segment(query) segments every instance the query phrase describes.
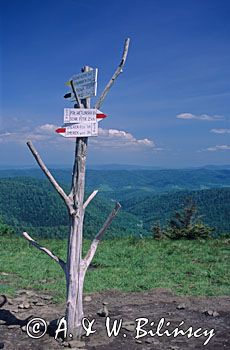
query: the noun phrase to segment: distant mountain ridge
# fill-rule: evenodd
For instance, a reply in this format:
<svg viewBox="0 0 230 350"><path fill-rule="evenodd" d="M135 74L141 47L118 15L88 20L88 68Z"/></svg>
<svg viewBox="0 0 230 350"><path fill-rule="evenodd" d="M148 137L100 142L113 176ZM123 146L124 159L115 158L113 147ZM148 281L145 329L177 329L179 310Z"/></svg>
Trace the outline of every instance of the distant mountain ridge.
<svg viewBox="0 0 230 350"><path fill-rule="evenodd" d="M95 170L87 169L86 174L86 186L89 191L96 189L98 189L102 192L109 194L111 191L111 198L114 198L114 192L123 192L123 195L131 191L153 192L154 193L183 190L194 190L226 187L230 186L230 169L213 169L199 168L197 169L183 169L149 170ZM38 179L45 179L45 176L39 168L37 169L11 170L0 170L0 178L13 177L32 177ZM52 172L59 182L63 183L69 186L71 182L71 169L67 170L53 169Z"/></svg>
<svg viewBox="0 0 230 350"><path fill-rule="evenodd" d="M201 166L185 167L177 167L157 166L149 165L127 164L119 164L115 163L103 164L90 164L90 162L87 166L88 169L95 170L171 170L169 169L176 170L184 170L188 169L192 170L199 169L211 169L209 170L216 169L218 170L223 169L230 169L230 164L219 165L215 165L209 164ZM0 171L5 170L21 171L22 170L33 170L38 168L27 165L16 167L13 165L0 165ZM48 168L53 169L66 170L70 170L72 166L65 164L47 164Z"/></svg>

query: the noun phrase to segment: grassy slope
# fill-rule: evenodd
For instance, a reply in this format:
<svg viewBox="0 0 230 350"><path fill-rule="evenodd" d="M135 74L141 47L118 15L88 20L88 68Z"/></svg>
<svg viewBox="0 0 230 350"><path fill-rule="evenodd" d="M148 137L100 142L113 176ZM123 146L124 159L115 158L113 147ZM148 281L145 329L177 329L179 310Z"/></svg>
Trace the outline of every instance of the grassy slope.
<svg viewBox="0 0 230 350"><path fill-rule="evenodd" d="M229 270L227 262L229 257L229 240L189 241L155 241L150 238L148 239L123 238L103 241L99 247L93 262L93 267L87 272L85 284L85 292L91 292L105 290L118 289L124 291L140 291L158 287L169 288L178 294L189 295L230 295L229 284ZM65 300L65 283L63 273L59 266L43 253L31 246L21 238L2 236L1 241L2 250L0 256L0 293L13 293L15 289L28 288L53 292L57 301ZM66 240L44 240L40 242L62 258L65 258L66 246ZM84 241L84 251L89 245L89 241ZM8 273L2 275L1 272Z"/></svg>

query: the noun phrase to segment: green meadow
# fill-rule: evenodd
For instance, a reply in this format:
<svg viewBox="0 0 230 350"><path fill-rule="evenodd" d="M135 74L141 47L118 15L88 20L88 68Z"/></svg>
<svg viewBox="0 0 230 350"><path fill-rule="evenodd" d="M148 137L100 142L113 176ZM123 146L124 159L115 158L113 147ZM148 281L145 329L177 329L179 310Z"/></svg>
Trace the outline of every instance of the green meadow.
<svg viewBox="0 0 230 350"><path fill-rule="evenodd" d="M229 281L230 277L228 268L230 239L214 239L189 241L185 240L172 241L168 240L162 240L158 241L151 238L135 238L127 237L122 238L103 240L99 246L91 266L86 275L85 284L85 292L90 293L108 290L133 291L142 291L159 287L169 289L178 295L216 296L230 294ZM56 302L65 301L65 280L64 275L59 265L45 254L29 244L24 238L13 235L1 235L0 271L0 292L13 296L16 290L25 288L52 293ZM47 239L38 241L64 260L66 258L67 240ZM83 249L85 254L90 244L90 240L85 240Z"/></svg>

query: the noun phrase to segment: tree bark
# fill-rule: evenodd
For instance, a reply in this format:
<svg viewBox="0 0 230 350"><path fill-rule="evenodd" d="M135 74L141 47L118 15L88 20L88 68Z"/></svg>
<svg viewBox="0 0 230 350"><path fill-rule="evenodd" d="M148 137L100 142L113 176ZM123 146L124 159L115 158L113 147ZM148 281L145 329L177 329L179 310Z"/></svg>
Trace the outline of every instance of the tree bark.
<svg viewBox="0 0 230 350"><path fill-rule="evenodd" d="M81 322L83 316L83 293L84 275L82 267L82 241L83 231L84 211L83 206L85 182L85 168L86 162L87 138L78 138L76 142L75 165L73 175L73 183L72 192L74 204L75 214L70 217L71 225L68 245L67 266L66 280L67 288L67 303L66 316L68 332L75 336L80 337L82 329Z"/></svg>
<svg viewBox="0 0 230 350"><path fill-rule="evenodd" d="M83 293L84 277L85 273L82 267L82 244L83 234L84 208L85 174L86 167L87 147L88 140L87 136L82 138L77 138L76 141L75 155L72 178L72 186L70 196L73 200L73 205L75 212L74 214L70 216L70 231L68 244L67 265L66 281L67 289L67 298L66 317L68 332L73 337L80 337L82 333L82 326L81 321L83 317ZM81 100L85 108L90 108L90 99ZM91 69L86 66L83 71L87 71ZM79 102L79 107L82 105Z"/></svg>

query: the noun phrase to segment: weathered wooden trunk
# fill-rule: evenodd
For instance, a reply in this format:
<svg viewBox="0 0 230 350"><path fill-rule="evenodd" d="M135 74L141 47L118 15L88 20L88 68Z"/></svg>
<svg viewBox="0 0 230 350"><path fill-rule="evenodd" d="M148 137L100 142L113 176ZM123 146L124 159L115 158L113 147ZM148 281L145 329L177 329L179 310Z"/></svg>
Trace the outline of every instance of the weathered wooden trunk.
<svg viewBox="0 0 230 350"><path fill-rule="evenodd" d="M82 257L82 245L84 213L83 205L85 185L85 177L87 145L87 138L80 138L76 140L76 145L74 165L72 179L72 188L71 195L73 199L75 214L70 217L70 229L68 247L66 279L67 291L67 298L66 317L68 330L68 334L71 333L73 337L81 335L81 321L83 317L83 298L84 272Z"/></svg>
<svg viewBox="0 0 230 350"><path fill-rule="evenodd" d="M79 254L80 253L81 239L81 235L79 234L80 226L77 218L75 217L71 219L72 223L71 224L70 240L71 244L69 245L68 254L67 264L66 279L67 299L66 310L66 318L67 322L68 334L70 333L74 336L75 334L80 336L81 320L83 316L83 302L82 298L83 290L83 276L81 272L81 258Z"/></svg>

